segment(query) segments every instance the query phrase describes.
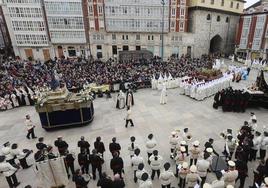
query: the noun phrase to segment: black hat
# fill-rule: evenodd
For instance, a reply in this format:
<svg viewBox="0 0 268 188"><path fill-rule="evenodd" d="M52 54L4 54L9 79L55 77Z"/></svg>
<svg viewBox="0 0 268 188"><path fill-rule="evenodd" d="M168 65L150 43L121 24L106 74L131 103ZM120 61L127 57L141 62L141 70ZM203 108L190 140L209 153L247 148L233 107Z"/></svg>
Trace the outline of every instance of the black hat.
<svg viewBox="0 0 268 188"><path fill-rule="evenodd" d="M148 173L143 173L141 177L142 180L145 181L147 180L149 176Z"/></svg>
<svg viewBox="0 0 268 188"><path fill-rule="evenodd" d="M0 157L0 162L4 162L6 157L3 155L1 156Z"/></svg>
<svg viewBox="0 0 268 188"><path fill-rule="evenodd" d="M9 141L5 143L4 142L3 146L6 147L10 145L10 142Z"/></svg>
<svg viewBox="0 0 268 188"><path fill-rule="evenodd" d="M131 142L134 142L135 141L135 137L133 136L130 137Z"/></svg>
<svg viewBox="0 0 268 188"><path fill-rule="evenodd" d="M158 151L156 150L154 150L153 153L154 156L157 156L158 155Z"/></svg>
<svg viewBox="0 0 268 188"><path fill-rule="evenodd" d="M153 138L153 134L149 134L148 137L148 139L152 139Z"/></svg>
<svg viewBox="0 0 268 188"><path fill-rule="evenodd" d="M250 112L251 115L254 115L254 112Z"/></svg>
<svg viewBox="0 0 268 188"><path fill-rule="evenodd" d="M164 165L164 169L167 170L170 168L170 163L166 162Z"/></svg>
<svg viewBox="0 0 268 188"><path fill-rule="evenodd" d="M188 132L189 129L187 128L182 129L185 131L183 132Z"/></svg>
<svg viewBox="0 0 268 188"><path fill-rule="evenodd" d="M254 133L258 136L260 136L262 134L258 131L257 131Z"/></svg>
<svg viewBox="0 0 268 188"><path fill-rule="evenodd" d="M138 169L141 170L144 168L144 164L142 163L141 162L138 166Z"/></svg>
<svg viewBox="0 0 268 188"><path fill-rule="evenodd" d="M136 155L139 155L140 153L140 149L138 148L137 147L134 151L135 156Z"/></svg>
<svg viewBox="0 0 268 188"><path fill-rule="evenodd" d="M219 171L217 171L215 172L217 179L220 179L222 177L222 173Z"/></svg>

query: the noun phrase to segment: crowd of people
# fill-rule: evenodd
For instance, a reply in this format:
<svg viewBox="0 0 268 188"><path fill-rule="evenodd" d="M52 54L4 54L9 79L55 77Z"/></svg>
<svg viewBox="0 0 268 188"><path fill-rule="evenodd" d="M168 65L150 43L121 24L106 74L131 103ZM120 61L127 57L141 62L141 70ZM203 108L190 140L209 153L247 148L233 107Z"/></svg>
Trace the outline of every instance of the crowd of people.
<svg viewBox="0 0 268 188"><path fill-rule="evenodd" d="M5 110L17 107L19 106L32 105L35 97L35 95L39 88L46 86L50 86L55 77L59 77L66 85L68 89L75 88L83 88L83 84L94 83L99 85L106 84L112 85L116 83L126 82L135 83L140 83L147 82L149 85L154 74L157 79L160 73L165 74L171 74L175 78L187 75L195 75L198 68L211 68L215 58L204 55L200 58L192 58L183 56L178 59L171 59L167 62L163 62L156 58L148 60L144 59L137 61L115 62L111 59L106 62L103 62L99 60L89 61L90 62L65 59L57 59L45 62L36 61L38 62L15 60L8 60L0 65L0 110Z"/></svg>
<svg viewBox="0 0 268 188"><path fill-rule="evenodd" d="M122 148L116 137L113 137L109 145L110 158L109 165L113 173L113 178L107 175L102 169L103 164L109 162L104 160L104 156L106 149L101 137L97 137L95 142L91 145L83 135L77 143L80 152L76 155L75 153L69 152L70 146L62 136L58 136L54 143L54 146L48 145L43 137L39 137L34 154L35 161L38 162L59 157L64 157L65 166L69 179L71 176L77 188L86 188L89 181L96 181L96 186L103 188L121 188L126 187L124 180L125 173L124 169L126 165L121 155L122 150L128 150L133 171L133 181L138 184L138 188L153 188L152 182L156 176L160 179L162 188L169 188L175 183L181 188L187 187L192 188L198 185L205 188L230 188L235 186L239 179L239 188L245 187L245 181L249 174L248 163L258 160L258 164L253 172L254 179L251 182L253 188L266 188L268 185L268 159L266 155L268 144L268 134L267 130L260 132L257 123L257 119L255 114L251 113L249 121L246 120L236 136L230 128L220 136L226 141L223 150L227 168L215 171L215 163L212 159L220 156L213 146L214 139L210 138L202 147L200 142L196 140L192 143L193 137L188 128L183 129L183 131L176 130L171 132L169 139L170 151L170 159L165 159L157 149L158 143L153 134L149 134L145 144L147 156L142 156L140 147L136 142L136 138L131 136L128 148ZM0 170L5 176L10 187L17 187L20 183L16 176L17 169L19 168L18 163L24 170L32 166L27 163L27 157L34 151L20 149L17 143L10 144L8 141L1 149L0 164ZM217 179L212 181L207 179L208 173L215 172ZM91 176L93 180L85 179L84 174ZM74 164L74 160L78 160L79 168ZM52 150L55 146L58 151ZM175 168L170 167L175 163Z"/></svg>
<svg viewBox="0 0 268 188"><path fill-rule="evenodd" d="M247 108L250 97L250 95L248 92L241 90L235 90L231 87L228 88L220 91L215 94L214 99L213 107L216 109L220 106L222 106L223 113L224 112L245 112L246 108Z"/></svg>

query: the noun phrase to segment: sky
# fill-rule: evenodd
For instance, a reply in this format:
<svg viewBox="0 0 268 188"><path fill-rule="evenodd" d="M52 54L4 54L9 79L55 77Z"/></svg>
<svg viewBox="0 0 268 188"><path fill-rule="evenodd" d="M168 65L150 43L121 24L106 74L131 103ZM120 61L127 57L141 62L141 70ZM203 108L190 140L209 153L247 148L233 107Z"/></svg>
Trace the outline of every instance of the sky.
<svg viewBox="0 0 268 188"><path fill-rule="evenodd" d="M246 8L251 5L259 1L260 0L245 0L248 2L245 4L245 8Z"/></svg>

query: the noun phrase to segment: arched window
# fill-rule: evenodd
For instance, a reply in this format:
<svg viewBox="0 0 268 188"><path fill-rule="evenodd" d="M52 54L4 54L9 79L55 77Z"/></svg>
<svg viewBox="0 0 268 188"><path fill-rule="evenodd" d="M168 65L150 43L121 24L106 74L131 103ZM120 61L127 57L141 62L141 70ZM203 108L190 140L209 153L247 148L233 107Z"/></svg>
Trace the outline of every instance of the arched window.
<svg viewBox="0 0 268 188"><path fill-rule="evenodd" d="M239 9L239 3L236 4L236 9Z"/></svg>
<svg viewBox="0 0 268 188"><path fill-rule="evenodd" d="M226 23L230 22L229 21L229 17L226 17Z"/></svg>
<svg viewBox="0 0 268 188"><path fill-rule="evenodd" d="M211 15L209 13L207 16L207 20L211 20Z"/></svg>
<svg viewBox="0 0 268 188"><path fill-rule="evenodd" d="M217 16L217 22L221 21L220 20L220 16Z"/></svg>

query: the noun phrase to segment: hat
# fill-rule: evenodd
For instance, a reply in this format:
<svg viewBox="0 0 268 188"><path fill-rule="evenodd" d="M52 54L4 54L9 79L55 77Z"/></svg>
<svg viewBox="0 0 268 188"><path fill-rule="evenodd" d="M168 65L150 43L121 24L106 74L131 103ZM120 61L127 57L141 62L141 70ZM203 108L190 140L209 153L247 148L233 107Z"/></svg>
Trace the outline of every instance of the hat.
<svg viewBox="0 0 268 188"><path fill-rule="evenodd" d="M187 162L183 162L182 167L184 168L188 168L188 163Z"/></svg>
<svg viewBox="0 0 268 188"><path fill-rule="evenodd" d="M229 184L229 185L226 186L226 188L234 188L234 186Z"/></svg>
<svg viewBox="0 0 268 188"><path fill-rule="evenodd" d="M176 135L178 133L176 131L172 131L171 134L172 135Z"/></svg>
<svg viewBox="0 0 268 188"><path fill-rule="evenodd" d="M170 168L170 162L169 164L168 162L164 164L164 169L167 170Z"/></svg>
<svg viewBox="0 0 268 188"><path fill-rule="evenodd" d="M229 162L228 160L228 165L231 167L235 167L235 163L234 162L230 160Z"/></svg>
<svg viewBox="0 0 268 188"><path fill-rule="evenodd" d="M6 147L4 147L3 149L2 147L2 152L4 155L8 155L10 152L10 148Z"/></svg>
<svg viewBox="0 0 268 188"><path fill-rule="evenodd" d="M206 152L211 153L213 152L213 149L212 148L208 148L207 147Z"/></svg>
<svg viewBox="0 0 268 188"><path fill-rule="evenodd" d="M60 135L56 138L62 138L62 136Z"/></svg>
<svg viewBox="0 0 268 188"><path fill-rule="evenodd" d="M180 146L180 151L183 152L187 151L186 150L186 149L183 145L181 148Z"/></svg>
<svg viewBox="0 0 268 188"><path fill-rule="evenodd" d="M1 156L0 157L0 162L4 162L6 157L3 155Z"/></svg>
<svg viewBox="0 0 268 188"><path fill-rule="evenodd" d="M6 147L10 145L10 142L9 141L5 143L4 142L3 146Z"/></svg>
<svg viewBox="0 0 268 188"><path fill-rule="evenodd" d="M268 177L265 177L264 180L264 182L267 186L268 184Z"/></svg>
<svg viewBox="0 0 268 188"><path fill-rule="evenodd" d="M211 184L205 183L203 186L203 188L211 188L212 187Z"/></svg>
<svg viewBox="0 0 268 188"><path fill-rule="evenodd" d="M254 115L254 112L250 112L251 115Z"/></svg>
<svg viewBox="0 0 268 188"><path fill-rule="evenodd" d="M186 141L182 141L181 140L180 145L186 145Z"/></svg>
<svg viewBox="0 0 268 188"><path fill-rule="evenodd" d="M194 165L193 164L190 168L190 171L194 173L197 171L197 167Z"/></svg>
<svg viewBox="0 0 268 188"><path fill-rule="evenodd" d="M200 142L197 140L195 141L194 141L193 145L195 146L199 146Z"/></svg>

